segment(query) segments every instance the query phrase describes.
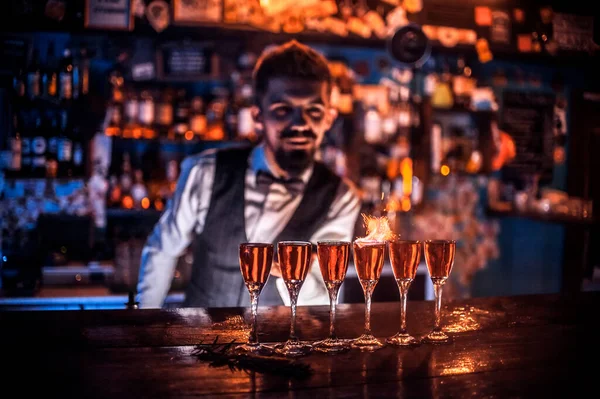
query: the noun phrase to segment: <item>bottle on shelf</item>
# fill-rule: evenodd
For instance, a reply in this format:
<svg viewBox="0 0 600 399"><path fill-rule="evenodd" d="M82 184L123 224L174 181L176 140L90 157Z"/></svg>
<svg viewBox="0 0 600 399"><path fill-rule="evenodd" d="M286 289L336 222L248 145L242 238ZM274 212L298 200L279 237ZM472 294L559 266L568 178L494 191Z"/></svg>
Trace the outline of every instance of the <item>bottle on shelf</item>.
<svg viewBox="0 0 600 399"><path fill-rule="evenodd" d="M371 97L367 97L365 103L366 107L366 111L364 117L364 138L367 143L372 144L377 144L381 143L383 139L382 130L382 123L381 116L377 108L375 99Z"/></svg>
<svg viewBox="0 0 600 399"><path fill-rule="evenodd" d="M79 177L83 177L86 175L85 166L86 153L85 149L85 145L79 127L74 127L72 131L73 133L73 146L72 163L71 176Z"/></svg>
<svg viewBox="0 0 600 399"><path fill-rule="evenodd" d="M32 55L26 72L27 80L27 95L30 100L35 100L41 96L41 71L40 67L38 49L34 48L32 51Z"/></svg>
<svg viewBox="0 0 600 399"><path fill-rule="evenodd" d="M251 84L246 83L241 87L240 94L240 100L238 108L237 127L237 132L236 136L240 139L254 141L256 136L253 116L251 111L253 103L253 89Z"/></svg>
<svg viewBox="0 0 600 399"><path fill-rule="evenodd" d="M46 57L44 69L42 75L42 95L47 99L55 99L58 95L58 75L56 62L55 55L55 49L54 42L49 42L46 53Z"/></svg>
<svg viewBox="0 0 600 399"><path fill-rule="evenodd" d="M177 140L189 140L193 139L193 133L188 134L188 132L191 132L189 123L190 121L190 104L187 98L186 89L179 89L177 92L177 97L175 105L174 120L174 132Z"/></svg>
<svg viewBox="0 0 600 399"><path fill-rule="evenodd" d="M131 196L133 200L133 204L134 208L139 209L149 209L149 204L148 191L144 182L142 169L136 169L134 173L134 182L131 189Z"/></svg>
<svg viewBox="0 0 600 399"><path fill-rule="evenodd" d="M122 131L122 137L125 138L142 137L141 128L139 122L139 114L140 108L138 99L137 94L134 89L127 89L124 102L124 125Z"/></svg>
<svg viewBox="0 0 600 399"><path fill-rule="evenodd" d="M204 110L204 102L201 96L194 96L192 100L191 107L191 112L189 125L191 130L197 138L202 139L206 133L207 127L207 123L206 116Z"/></svg>
<svg viewBox="0 0 600 399"><path fill-rule="evenodd" d="M139 108L139 120L141 128L140 132L141 136L136 135L134 130L133 138L138 139L142 137L145 139L152 139L156 137L156 132L153 127L155 114L155 107L154 98L150 90L143 90L140 95Z"/></svg>
<svg viewBox="0 0 600 399"><path fill-rule="evenodd" d="M125 62L127 58L127 53L123 51L119 55L115 64L108 74L108 82L110 89L110 98L107 107L107 115L109 118L109 122L105 133L109 136L118 136L122 135L122 130L121 126L123 117L125 81Z"/></svg>
<svg viewBox="0 0 600 399"><path fill-rule="evenodd" d="M206 113L207 121L207 132L205 138L206 140L215 141L219 141L224 140L226 136L225 127L225 115L227 103L227 99L229 95L229 91L224 88L216 88L214 91L214 98L208 104Z"/></svg>
<svg viewBox="0 0 600 399"><path fill-rule="evenodd" d="M111 208L117 208L121 206L122 192L120 186L118 177L115 175L111 175L109 179L109 186L108 195L107 206Z"/></svg>
<svg viewBox="0 0 600 399"><path fill-rule="evenodd" d="M22 161L22 142L20 130L21 128L18 123L18 119L15 114L13 117L13 133L9 140L8 147L10 153L7 167L11 174L18 177L21 173Z"/></svg>
<svg viewBox="0 0 600 399"><path fill-rule="evenodd" d="M16 113L17 120L16 123L20 128L22 134L21 139L21 175L28 176L31 174L32 162L32 153L31 149L33 134L33 124L29 112L22 110Z"/></svg>
<svg viewBox="0 0 600 399"><path fill-rule="evenodd" d="M45 125L42 122L42 117L40 113L37 109L32 109L33 131L31 142L31 177L43 178L46 174L46 162L47 140Z"/></svg>
<svg viewBox="0 0 600 399"><path fill-rule="evenodd" d="M89 94L90 84L90 75L91 71L89 51L86 46L81 46L79 49L79 72L78 87L77 91L80 96L86 96Z"/></svg>
<svg viewBox="0 0 600 399"><path fill-rule="evenodd" d="M59 95L62 102L66 103L70 102L73 98L73 72L74 67L72 54L71 50L68 46L63 50L63 55L60 61L59 76Z"/></svg>
<svg viewBox="0 0 600 399"><path fill-rule="evenodd" d="M119 184L121 192L121 207L127 209L132 209L134 205L131 191L133 184L133 174L130 154L126 152L123 156L121 174L119 180Z"/></svg>
<svg viewBox="0 0 600 399"><path fill-rule="evenodd" d="M168 138L169 139L174 139L172 126L173 127L174 114L173 105L173 92L171 88L165 88L162 92L157 103L155 120L159 136Z"/></svg>
<svg viewBox="0 0 600 399"><path fill-rule="evenodd" d="M14 96L18 103L24 100L26 95L27 77L25 70L22 68L20 68L14 73L13 78L12 87Z"/></svg>
<svg viewBox="0 0 600 399"><path fill-rule="evenodd" d="M47 177L58 177L58 157L60 134L60 126L58 114L53 110L49 110L45 113L48 120L49 132L46 159L46 173Z"/></svg>
<svg viewBox="0 0 600 399"><path fill-rule="evenodd" d="M59 177L68 177L72 167L73 147L72 135L71 130L73 127L66 109L62 109L60 112L60 133L59 133L57 157L58 165L58 173Z"/></svg>

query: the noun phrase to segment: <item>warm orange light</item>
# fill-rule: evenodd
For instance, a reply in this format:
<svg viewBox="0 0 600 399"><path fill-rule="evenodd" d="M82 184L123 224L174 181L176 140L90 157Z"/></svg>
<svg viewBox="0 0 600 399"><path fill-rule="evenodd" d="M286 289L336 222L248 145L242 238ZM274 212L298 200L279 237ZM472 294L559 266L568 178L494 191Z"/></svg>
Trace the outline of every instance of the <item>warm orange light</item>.
<svg viewBox="0 0 600 399"><path fill-rule="evenodd" d="M402 176L402 191L405 196L410 196L412 192L412 187L413 167L411 158L405 158L401 163L400 168L400 172Z"/></svg>
<svg viewBox="0 0 600 399"><path fill-rule="evenodd" d="M148 209L150 206L150 200L146 197L144 197L141 201L141 205L143 209Z"/></svg>
<svg viewBox="0 0 600 399"><path fill-rule="evenodd" d="M142 137L142 129L140 128L135 128L132 130L132 134L133 138L138 139Z"/></svg>
<svg viewBox="0 0 600 399"><path fill-rule="evenodd" d="M411 209L411 203L409 198L404 198L401 203L401 207L402 211L407 212Z"/></svg>
<svg viewBox="0 0 600 399"><path fill-rule="evenodd" d="M162 200L160 199L156 199L154 203L154 207L156 210L161 211L164 209L164 205Z"/></svg>
<svg viewBox="0 0 600 399"><path fill-rule="evenodd" d="M126 209L132 209L133 207L133 198L130 196L124 196L122 200L122 207Z"/></svg>
<svg viewBox="0 0 600 399"><path fill-rule="evenodd" d="M186 131L184 136L186 140L191 141L194 137L194 132L190 130Z"/></svg>
<svg viewBox="0 0 600 399"><path fill-rule="evenodd" d="M448 176L450 172L450 168L446 165L442 165L440 169L440 173L444 176Z"/></svg>

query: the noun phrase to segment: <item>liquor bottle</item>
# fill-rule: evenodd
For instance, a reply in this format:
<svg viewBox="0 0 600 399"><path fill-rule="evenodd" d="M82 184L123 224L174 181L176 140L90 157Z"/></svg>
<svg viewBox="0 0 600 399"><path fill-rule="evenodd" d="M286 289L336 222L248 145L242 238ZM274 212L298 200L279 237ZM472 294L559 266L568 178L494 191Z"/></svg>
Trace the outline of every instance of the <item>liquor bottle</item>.
<svg viewBox="0 0 600 399"><path fill-rule="evenodd" d="M121 170L121 174L119 180L119 184L121 192L121 207L128 209L133 209L133 199L131 195L131 191L133 183L133 174L132 169L131 158L129 153L124 153L123 158Z"/></svg>
<svg viewBox="0 0 600 399"><path fill-rule="evenodd" d="M163 137L172 138L172 131L174 110L173 109L173 93L172 89L168 88L163 90L157 103L156 110L156 115L155 120L157 128L159 131L159 135Z"/></svg>
<svg viewBox="0 0 600 399"><path fill-rule="evenodd" d="M69 175L72 167L73 144L70 130L72 127L70 122L68 113L66 109L62 109L60 112L60 130L58 142L58 152L57 156L58 166L58 177L65 177Z"/></svg>
<svg viewBox="0 0 600 399"><path fill-rule="evenodd" d="M13 75L13 92L16 99L20 102L24 99L26 95L27 77L26 73L23 68L19 68Z"/></svg>
<svg viewBox="0 0 600 399"><path fill-rule="evenodd" d="M206 133L207 127L207 123L206 116L204 112L204 102L201 96L198 96L193 97L191 105L190 128L196 137L202 139Z"/></svg>
<svg viewBox="0 0 600 399"><path fill-rule="evenodd" d="M450 73L449 66L446 62L441 69L440 79L438 81L435 87L434 91L432 95L431 102L434 107L447 109L454 107L454 98L451 85L451 81L452 77Z"/></svg>
<svg viewBox="0 0 600 399"><path fill-rule="evenodd" d="M117 61L108 74L108 82L110 90L110 99L107 106L107 112L110 116L109 128L106 129L106 134L112 136L118 136L122 134L121 128L123 112L125 75L125 61L127 58L127 52L121 52L117 58Z"/></svg>
<svg viewBox="0 0 600 399"><path fill-rule="evenodd" d="M58 75L56 62L55 57L55 50L54 43L50 42L47 48L45 65L44 70L42 74L42 83L43 91L42 95L48 99L56 98L58 94Z"/></svg>
<svg viewBox="0 0 600 399"><path fill-rule="evenodd" d="M13 116L13 134L9 141L10 160L9 161L8 168L13 176L17 176L21 173L22 161L22 142L20 130L21 126L20 127L18 123L18 119L16 115Z"/></svg>
<svg viewBox="0 0 600 399"><path fill-rule="evenodd" d="M153 127L155 114L155 109L154 98L150 90L143 90L140 95L139 110L139 118L141 129L141 137L148 139L152 139L156 136L156 132ZM137 139L141 138L134 133L133 138Z"/></svg>
<svg viewBox="0 0 600 399"><path fill-rule="evenodd" d="M31 176L40 178L45 176L46 168L46 158L47 140L42 122L42 117L40 113L36 108L31 111L32 131L30 147L31 157Z"/></svg>
<svg viewBox="0 0 600 399"><path fill-rule="evenodd" d="M124 125L122 131L122 137L125 138L142 137L141 128L139 124L139 113L140 109L137 94L133 89L126 90L124 105Z"/></svg>
<svg viewBox="0 0 600 399"><path fill-rule="evenodd" d="M374 99L372 98L366 98L366 110L364 118L364 138L367 143L372 144L379 144L382 140L382 121Z"/></svg>
<svg viewBox="0 0 600 399"><path fill-rule="evenodd" d="M72 71L71 75L72 83L71 81L72 89L72 97L75 101L79 98L80 92L80 81L81 79L80 74L81 70L80 65L81 60L80 58L80 54L77 54L77 56L72 56Z"/></svg>
<svg viewBox="0 0 600 399"><path fill-rule="evenodd" d="M60 136L60 127L59 118L56 112L50 109L46 114L47 119L49 120L48 141L46 156L46 173L47 177L57 177L58 173L58 156Z"/></svg>
<svg viewBox="0 0 600 399"><path fill-rule="evenodd" d="M79 50L79 75L78 84L79 82L78 92L80 96L86 96L89 94L90 76L90 59L88 50L85 46L81 46Z"/></svg>
<svg viewBox="0 0 600 399"><path fill-rule="evenodd" d="M107 205L111 208L118 208L121 204L122 194L119 182L119 180L116 175L111 175L109 179L109 185Z"/></svg>
<svg viewBox="0 0 600 399"><path fill-rule="evenodd" d="M240 101L239 87L235 86L232 91L227 91L227 96L223 95L224 96L217 101L221 102L224 109L223 119L224 125L223 124L225 136L229 140L236 140L238 137L239 115Z"/></svg>
<svg viewBox="0 0 600 399"><path fill-rule="evenodd" d="M59 94L61 101L69 103L73 97L73 59L70 47L66 47L63 52L63 55L60 62L59 73Z"/></svg>
<svg viewBox="0 0 600 399"><path fill-rule="evenodd" d="M253 103L253 92L252 85L248 84L244 84L241 89L240 94L240 101L238 109L238 114L237 137L243 139L253 141L255 140L255 135L254 120L251 112Z"/></svg>
<svg viewBox="0 0 600 399"><path fill-rule="evenodd" d="M84 145L79 127L75 126L72 131L73 133L73 148L72 161L71 176L78 177L85 177L85 159L86 153L84 149Z"/></svg>
<svg viewBox="0 0 600 399"><path fill-rule="evenodd" d="M216 141L224 140L226 136L225 131L225 113L227 105L227 99L229 95L229 90L222 88L216 88L213 93L215 97L208 104L206 113L207 119L207 131L206 138L207 140Z"/></svg>
<svg viewBox="0 0 600 399"><path fill-rule="evenodd" d="M189 128L190 114L190 104L187 98L185 89L179 89L177 93L177 97L175 105L174 122L174 130L177 140L184 140L187 132L191 129Z"/></svg>
<svg viewBox="0 0 600 399"><path fill-rule="evenodd" d="M32 165L32 154L31 149L33 134L32 121L28 112L24 111L20 111L16 116L17 120L15 125L21 127L21 147L21 175L30 177Z"/></svg>
<svg viewBox="0 0 600 399"><path fill-rule="evenodd" d="M147 209L150 204L145 204L144 198L148 202L148 191L144 183L143 174L142 170L136 169L134 173L134 182L131 189L131 196L133 200L134 208L138 209L143 208Z"/></svg>
<svg viewBox="0 0 600 399"><path fill-rule="evenodd" d="M26 72L27 78L27 95L30 100L33 100L40 97L41 93L41 73L39 61L38 49L34 48L32 52L32 57Z"/></svg>

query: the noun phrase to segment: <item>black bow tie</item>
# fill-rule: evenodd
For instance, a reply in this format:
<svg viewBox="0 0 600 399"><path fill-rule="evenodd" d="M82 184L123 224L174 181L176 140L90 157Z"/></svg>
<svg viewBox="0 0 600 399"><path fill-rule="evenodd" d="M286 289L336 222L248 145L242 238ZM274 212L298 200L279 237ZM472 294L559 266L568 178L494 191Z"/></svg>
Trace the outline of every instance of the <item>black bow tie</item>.
<svg viewBox="0 0 600 399"><path fill-rule="evenodd" d="M261 170L257 172L256 181L258 186L262 185L269 186L274 183L278 183L283 185L290 193L295 194L302 194L304 187L304 182L299 178L295 177L286 179L273 176L271 173Z"/></svg>

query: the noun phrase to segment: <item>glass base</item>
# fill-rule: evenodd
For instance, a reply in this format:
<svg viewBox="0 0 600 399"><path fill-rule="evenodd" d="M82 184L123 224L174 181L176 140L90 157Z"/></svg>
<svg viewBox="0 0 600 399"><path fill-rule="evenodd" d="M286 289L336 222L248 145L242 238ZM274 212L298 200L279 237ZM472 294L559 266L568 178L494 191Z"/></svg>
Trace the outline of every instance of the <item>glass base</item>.
<svg viewBox="0 0 600 399"><path fill-rule="evenodd" d="M362 350L375 350L379 349L384 346L384 343L370 334L364 334L352 341L351 347L356 348Z"/></svg>
<svg viewBox="0 0 600 399"><path fill-rule="evenodd" d="M284 343L275 345L274 349L276 353L284 356L293 357L303 356L307 355L311 352L312 348L309 344L304 342L292 340L289 340Z"/></svg>
<svg viewBox="0 0 600 399"><path fill-rule="evenodd" d="M233 349L234 353L241 354L250 354L263 355L267 356L273 354L273 349L269 346L257 343L248 343L242 344L237 346Z"/></svg>
<svg viewBox="0 0 600 399"><path fill-rule="evenodd" d="M327 339L315 342L313 345L313 350L326 353L332 353L345 351L350 348L351 341L347 340L339 339L327 338Z"/></svg>
<svg viewBox="0 0 600 399"><path fill-rule="evenodd" d="M444 333L443 331L439 330L434 330L422 338L422 341L428 343L447 343L451 342L451 337Z"/></svg>
<svg viewBox="0 0 600 399"><path fill-rule="evenodd" d="M389 344L397 346L411 346L418 345L419 341L414 337L406 333L404 334L398 333L392 337L389 338L385 341Z"/></svg>

